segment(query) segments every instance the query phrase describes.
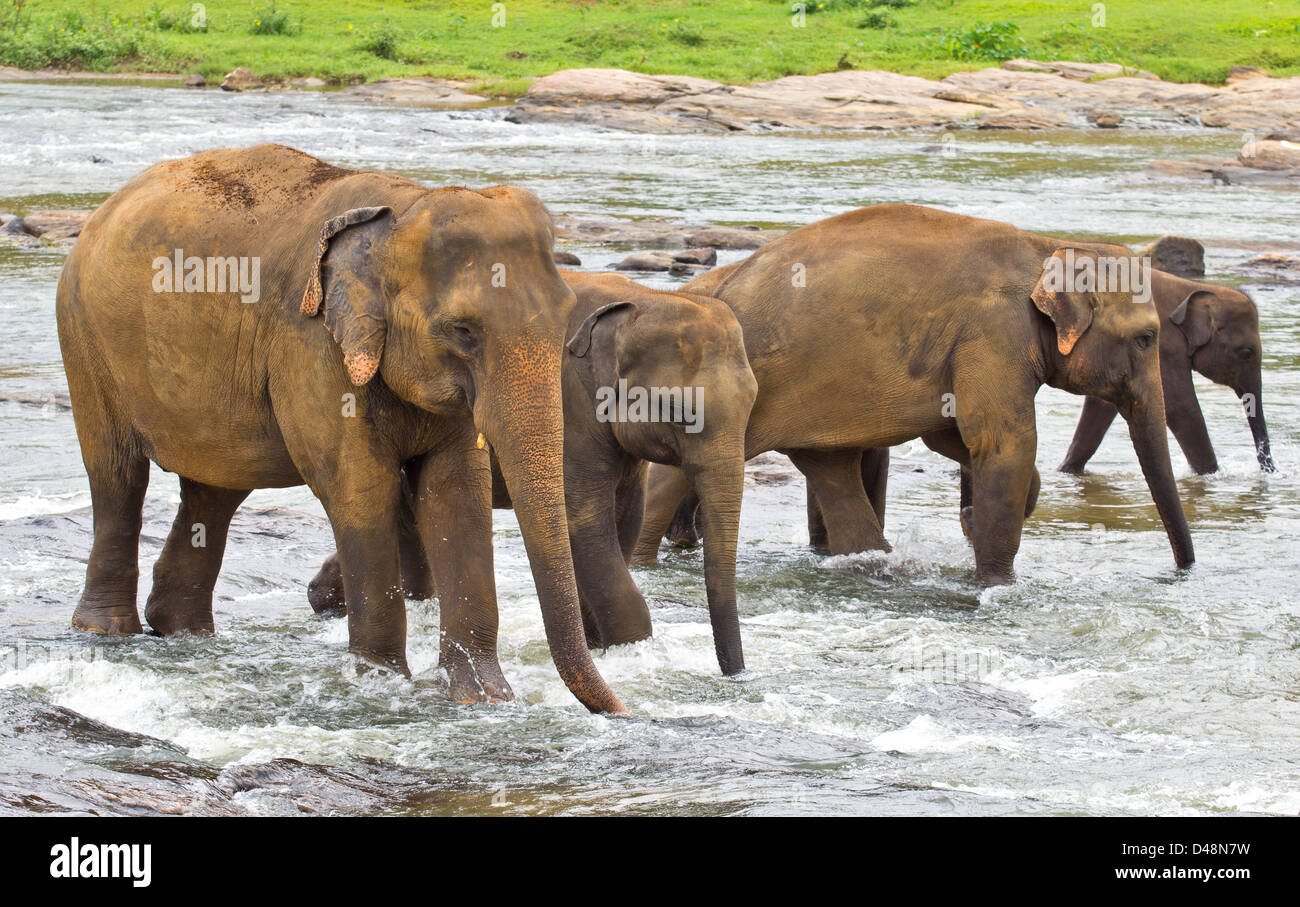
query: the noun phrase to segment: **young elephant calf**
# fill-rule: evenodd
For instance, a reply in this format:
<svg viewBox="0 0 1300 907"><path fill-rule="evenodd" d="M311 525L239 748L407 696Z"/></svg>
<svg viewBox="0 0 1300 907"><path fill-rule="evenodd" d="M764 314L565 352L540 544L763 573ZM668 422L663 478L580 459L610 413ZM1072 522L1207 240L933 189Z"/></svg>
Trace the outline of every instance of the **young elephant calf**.
<svg viewBox="0 0 1300 907"><path fill-rule="evenodd" d="M632 642L651 636L650 613L626 566L641 523L647 461L681 468L699 499L704 522L710 529L704 550L707 595L718 660L724 675L739 673L744 667L735 596L736 541L744 476L744 434L757 389L737 320L725 303L711 297L651 290L621 275L560 272L577 297L563 364L564 476L570 540L589 643L601 647ZM409 507L403 518L403 576L408 595L434 595ZM336 555L331 555L309 587L309 598L317 612L344 608ZM509 496L498 481L493 505L511 507Z"/></svg>

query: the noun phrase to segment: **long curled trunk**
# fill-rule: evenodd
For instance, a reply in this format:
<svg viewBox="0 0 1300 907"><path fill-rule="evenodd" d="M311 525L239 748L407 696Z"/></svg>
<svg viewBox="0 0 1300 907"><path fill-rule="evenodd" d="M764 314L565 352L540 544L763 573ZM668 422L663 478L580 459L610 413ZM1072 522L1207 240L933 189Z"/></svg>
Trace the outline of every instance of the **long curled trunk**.
<svg viewBox="0 0 1300 907"><path fill-rule="evenodd" d="M688 471L700 500L699 512L703 521L704 555L707 597L717 657L722 673L729 676L744 671L744 663L736 599L736 551L744 477L743 450L738 442L735 450L718 456L707 466Z"/></svg>
<svg viewBox="0 0 1300 907"><path fill-rule="evenodd" d="M572 693L592 712L624 713L628 711L600 675L587 648L569 542L563 483L563 420L560 396L560 357L544 343L521 342L501 357L501 372L482 393L476 407L483 415L481 423L497 457L523 536L537 590L550 651L559 674Z"/></svg>
<svg viewBox="0 0 1300 907"><path fill-rule="evenodd" d="M1170 460L1162 393L1157 382L1155 392L1139 396L1137 403L1123 413L1129 425L1130 436L1148 486L1169 538L1177 566L1181 568L1191 565L1195 559L1190 532L1182 507Z"/></svg>

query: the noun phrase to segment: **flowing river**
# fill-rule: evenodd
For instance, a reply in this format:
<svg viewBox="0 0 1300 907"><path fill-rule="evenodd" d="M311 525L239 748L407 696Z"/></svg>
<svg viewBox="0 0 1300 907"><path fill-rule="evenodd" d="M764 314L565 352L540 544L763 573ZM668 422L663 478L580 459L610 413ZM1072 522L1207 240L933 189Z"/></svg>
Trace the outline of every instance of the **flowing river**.
<svg viewBox="0 0 1300 907"><path fill-rule="evenodd" d="M1082 400L1047 388L1038 395L1040 499L1020 547L1017 585L986 591L972 582L973 558L958 526L956 467L915 443L895 449L886 531L896 550L887 555L821 557L807 548L802 482L778 456L750 468L739 553L739 597L748 673L732 681L719 676L710 639L700 552L665 553L661 567L633 570L654 611L654 639L597 654L597 665L635 714L630 721L588 715L562 685L549 658L531 577L513 513L495 512L503 665L519 699L511 705L451 704L437 684L437 605L410 603L410 680L354 676L344 620L313 617L304 587L333 544L322 509L305 488L254 492L235 519L217 592L215 638L106 640L70 629L90 545L90 496L70 412L53 404L0 402L0 812L153 813L1191 814L1300 811L1300 285L1244 281L1236 267L1259 250L1300 251L1300 193L1294 188L1170 182L1142 174L1152 158L1233 157L1242 136L1190 127L1055 133L649 136L505 123L502 108L447 112L343 100L325 93L229 94L134 85L0 83L0 212L92 207L149 164L210 148L279 141L345 166L387 169L430 185L518 183L558 210L790 228L864 204L907 200L1048 232L1138 242L1172 231L1204 241L1210 279L1242 286L1261 308L1267 412L1278 473L1261 475L1239 404L1230 390L1196 379L1222 471L1196 478L1170 440L1199 563L1179 576L1123 426L1113 429L1083 478L1056 474ZM66 390L54 324L54 290L67 245L0 244L0 393L51 401ZM155 469L145 509L140 603L179 498L175 477ZM624 252L564 244L597 270Z"/></svg>

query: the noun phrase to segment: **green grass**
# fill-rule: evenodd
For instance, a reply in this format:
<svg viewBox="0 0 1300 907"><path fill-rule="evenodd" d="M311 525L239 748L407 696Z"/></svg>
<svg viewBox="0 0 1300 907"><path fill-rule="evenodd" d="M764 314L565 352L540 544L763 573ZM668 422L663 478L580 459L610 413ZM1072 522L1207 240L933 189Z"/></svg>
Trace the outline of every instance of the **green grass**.
<svg viewBox="0 0 1300 907"><path fill-rule="evenodd" d="M505 27L494 27L492 2L269 0L207 1L205 28L194 25L191 3L180 0L17 0L0 0L0 65L119 72L198 72L213 79L242 64L267 79L316 76L337 84L397 76L424 75L473 80L488 94L518 95L534 77L570 67L617 67L652 73L681 73L737 84L845 68L884 69L929 77L990 65L1015 53L1040 58L1114 62L1147 69L1169 80L1221 82L1231 65L1258 65L1276 75L1300 74L1300 0L1109 0L1105 27L1093 27L1093 0L1050 2L1017 0L809 0L803 28L792 27L791 0L505 0Z"/></svg>

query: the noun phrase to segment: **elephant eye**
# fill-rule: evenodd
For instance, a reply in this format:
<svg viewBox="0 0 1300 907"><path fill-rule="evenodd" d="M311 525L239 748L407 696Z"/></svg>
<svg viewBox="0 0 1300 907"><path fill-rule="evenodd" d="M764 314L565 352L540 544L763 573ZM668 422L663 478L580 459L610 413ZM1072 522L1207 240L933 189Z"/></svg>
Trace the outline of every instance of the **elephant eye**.
<svg viewBox="0 0 1300 907"><path fill-rule="evenodd" d="M1238 357L1243 360L1248 360L1254 357L1255 353L1253 347L1242 347L1237 350Z"/></svg>
<svg viewBox="0 0 1300 907"><path fill-rule="evenodd" d="M1140 334L1135 338L1135 343L1138 349L1144 351L1150 348L1155 339L1155 334L1148 331Z"/></svg>
<svg viewBox="0 0 1300 907"><path fill-rule="evenodd" d="M462 322L456 322L448 325L444 330L453 344L463 352L470 352L476 349L478 337L476 331L470 326Z"/></svg>

